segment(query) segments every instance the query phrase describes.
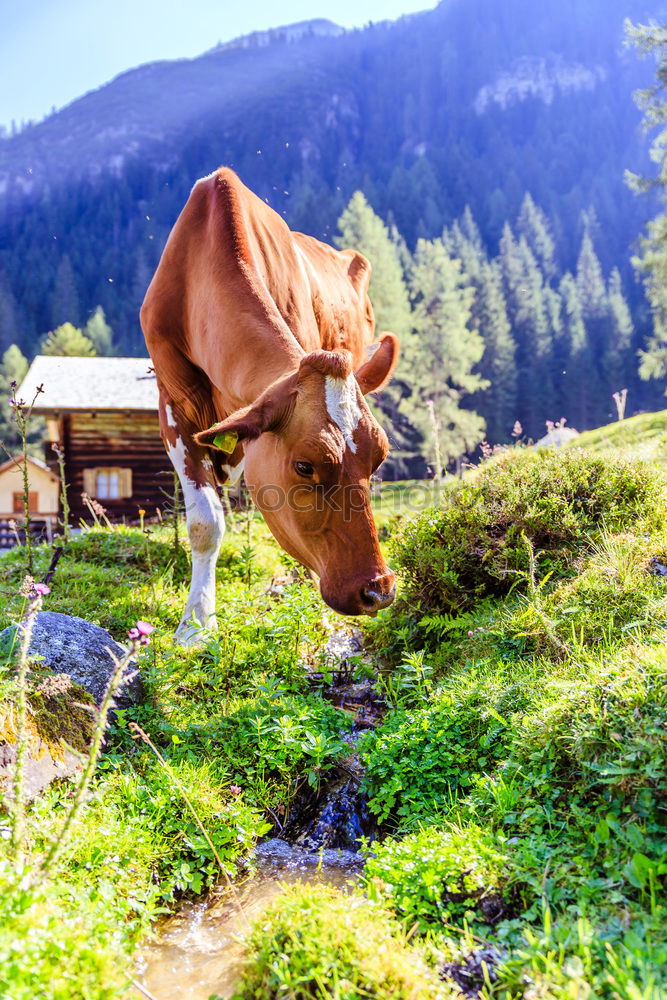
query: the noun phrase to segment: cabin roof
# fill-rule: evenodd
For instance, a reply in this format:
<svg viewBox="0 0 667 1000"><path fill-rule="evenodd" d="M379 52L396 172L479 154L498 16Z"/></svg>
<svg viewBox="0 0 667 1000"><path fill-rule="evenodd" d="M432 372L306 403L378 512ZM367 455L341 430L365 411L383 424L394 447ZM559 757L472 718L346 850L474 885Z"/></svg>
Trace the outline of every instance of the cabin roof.
<svg viewBox="0 0 667 1000"><path fill-rule="evenodd" d="M44 462L34 456L28 455L27 458L28 463L33 465L48 474L54 482L58 482L59 478L51 468ZM22 465L23 461L23 454L17 454L0 464L0 475L6 471Z"/></svg>
<svg viewBox="0 0 667 1000"><path fill-rule="evenodd" d="M43 385L43 392L38 395L33 412L42 414L66 411L158 411L158 387L150 358L122 357L66 357L37 355L17 391L17 398L31 404L38 386Z"/></svg>

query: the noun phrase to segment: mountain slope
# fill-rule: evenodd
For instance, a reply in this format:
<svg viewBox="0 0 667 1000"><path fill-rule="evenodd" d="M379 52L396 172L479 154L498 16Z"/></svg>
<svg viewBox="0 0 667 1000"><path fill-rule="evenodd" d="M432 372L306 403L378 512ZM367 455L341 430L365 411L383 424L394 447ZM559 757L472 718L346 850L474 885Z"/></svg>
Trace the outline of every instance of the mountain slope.
<svg viewBox="0 0 667 1000"><path fill-rule="evenodd" d="M136 313L164 240L195 179L226 162L296 227L331 240L338 214L355 188L363 187L377 212L391 217L410 244L420 235L436 235L470 204L487 242L494 248L505 220L515 214L526 189L551 217L563 262L572 267L581 236L581 213L593 207L602 264L626 266L629 250L648 209L623 186L623 171L646 163L631 91L650 78L651 69L623 47L623 19L654 17L663 4L646 0L522 0L444 0L435 10L340 35L335 27L287 32L213 50L196 59L150 64L127 73L15 137L0 141L0 349L16 339L29 351L39 335L66 318L80 323L98 303L104 307L124 352L142 349Z"/></svg>

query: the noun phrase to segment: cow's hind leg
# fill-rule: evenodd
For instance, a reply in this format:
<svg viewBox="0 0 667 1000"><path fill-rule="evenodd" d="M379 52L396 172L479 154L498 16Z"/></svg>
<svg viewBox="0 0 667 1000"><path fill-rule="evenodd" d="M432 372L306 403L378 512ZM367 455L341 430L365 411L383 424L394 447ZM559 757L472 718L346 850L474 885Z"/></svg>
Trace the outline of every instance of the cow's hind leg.
<svg viewBox="0 0 667 1000"><path fill-rule="evenodd" d="M182 490L191 550L192 566L191 582L185 609L176 633L177 640L184 645L193 645L203 640L202 629L217 629L215 613L215 570L225 526L223 509L215 487L212 466L204 450L196 444L171 405L161 401L161 421L167 452L178 474Z"/></svg>

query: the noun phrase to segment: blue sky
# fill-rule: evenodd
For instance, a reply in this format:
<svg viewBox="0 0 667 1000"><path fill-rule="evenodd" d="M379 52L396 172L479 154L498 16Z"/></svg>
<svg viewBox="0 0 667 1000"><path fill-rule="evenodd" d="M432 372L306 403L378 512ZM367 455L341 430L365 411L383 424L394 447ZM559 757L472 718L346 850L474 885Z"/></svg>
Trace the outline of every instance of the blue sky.
<svg viewBox="0 0 667 1000"><path fill-rule="evenodd" d="M303 0L284 0L279 4L264 0L186 0L106 0L0 0L0 125L8 125L13 120L40 119L54 107L61 107L87 91L103 84L119 73L147 61L195 56L221 42L252 31L316 17L326 17L348 28L436 6L436 0Z"/></svg>

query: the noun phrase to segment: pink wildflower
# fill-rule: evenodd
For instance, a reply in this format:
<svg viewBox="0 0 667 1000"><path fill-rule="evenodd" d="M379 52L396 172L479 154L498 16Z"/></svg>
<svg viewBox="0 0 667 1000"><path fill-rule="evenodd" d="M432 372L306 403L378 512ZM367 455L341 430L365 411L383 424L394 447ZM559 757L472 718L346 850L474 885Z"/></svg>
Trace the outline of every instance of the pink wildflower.
<svg viewBox="0 0 667 1000"><path fill-rule="evenodd" d="M143 636L148 636L152 634L154 630L154 626L147 622L140 620L136 621L136 628L139 634Z"/></svg>
<svg viewBox="0 0 667 1000"><path fill-rule="evenodd" d="M48 595L50 592L50 587L46 584L37 582L33 584L33 590L36 595L42 597Z"/></svg>
<svg viewBox="0 0 667 1000"><path fill-rule="evenodd" d="M234 784L232 785L231 785L229 789L232 794L236 796L240 795L242 791L242 790L241 786Z"/></svg>
<svg viewBox="0 0 667 1000"><path fill-rule="evenodd" d="M133 627L128 632L128 636L132 641L139 639L140 635L138 629Z"/></svg>

